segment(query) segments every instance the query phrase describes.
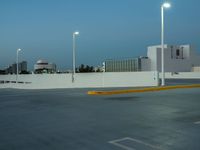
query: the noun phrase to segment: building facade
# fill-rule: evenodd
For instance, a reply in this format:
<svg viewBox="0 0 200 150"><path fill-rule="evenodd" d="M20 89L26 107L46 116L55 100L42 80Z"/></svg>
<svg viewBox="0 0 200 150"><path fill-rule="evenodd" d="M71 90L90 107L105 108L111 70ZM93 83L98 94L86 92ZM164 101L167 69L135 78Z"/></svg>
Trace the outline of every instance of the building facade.
<svg viewBox="0 0 200 150"><path fill-rule="evenodd" d="M191 45L164 45L164 68L165 72L189 72L199 70L194 68L200 68L200 54L199 56ZM147 57L142 57L129 59L119 60L106 60L104 63L105 72L124 72L145 71L157 71L161 72L161 45L157 45L155 46L149 46L147 50Z"/></svg>
<svg viewBox="0 0 200 150"><path fill-rule="evenodd" d="M5 73L8 74L17 74L17 64L15 63L9 66L9 67L5 69ZM27 72L27 62L25 61L23 61L18 64L18 68L19 74L26 72Z"/></svg>
<svg viewBox="0 0 200 150"><path fill-rule="evenodd" d="M164 45L164 68L165 72L188 72L192 71L192 67L196 66L200 66L200 56L196 53L191 45L177 45L179 46L173 45ZM161 71L161 46L159 45L157 46L152 46L148 47L147 55L150 60L150 70L153 71Z"/></svg>
<svg viewBox="0 0 200 150"><path fill-rule="evenodd" d="M42 60L38 60L36 64L34 66L34 72L37 73L56 73L56 64L52 63L48 63L48 61Z"/></svg>
<svg viewBox="0 0 200 150"><path fill-rule="evenodd" d="M120 60L106 60L104 64L105 64L105 72L131 72L144 71L148 70L149 66L149 59L146 58L148 57L139 57L141 58L136 58Z"/></svg>

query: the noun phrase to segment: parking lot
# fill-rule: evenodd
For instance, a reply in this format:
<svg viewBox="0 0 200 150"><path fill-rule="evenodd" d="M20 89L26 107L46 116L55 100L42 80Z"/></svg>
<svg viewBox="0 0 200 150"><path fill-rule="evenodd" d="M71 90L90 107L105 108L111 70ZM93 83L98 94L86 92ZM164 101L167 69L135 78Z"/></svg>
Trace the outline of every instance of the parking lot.
<svg viewBox="0 0 200 150"><path fill-rule="evenodd" d="M66 89L44 90L27 90L5 89L0 89L0 150L90 150L200 150L200 88L192 89L179 89L166 91L128 94L107 96L91 96L86 94L89 89ZM167 83L171 85L172 81Z"/></svg>

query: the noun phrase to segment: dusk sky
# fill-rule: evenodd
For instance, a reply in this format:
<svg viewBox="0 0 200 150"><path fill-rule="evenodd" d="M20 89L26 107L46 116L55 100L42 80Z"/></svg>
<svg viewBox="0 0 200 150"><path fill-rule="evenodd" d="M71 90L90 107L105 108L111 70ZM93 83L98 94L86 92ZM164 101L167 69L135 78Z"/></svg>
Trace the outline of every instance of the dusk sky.
<svg viewBox="0 0 200 150"><path fill-rule="evenodd" d="M16 61L16 49L22 48L19 59L28 61L28 68L33 71L33 66L37 60L42 59L55 63L59 69L64 70L72 68L72 33L79 30L80 34L77 38L77 48L76 50L77 66L83 63L94 66L101 65L104 60L109 59L118 59L131 58L141 56L146 56L147 46L160 44L160 7L164 0L0 0L0 68L2 69ZM200 54L200 0L170 0L172 7L165 11L165 44L192 44Z"/></svg>

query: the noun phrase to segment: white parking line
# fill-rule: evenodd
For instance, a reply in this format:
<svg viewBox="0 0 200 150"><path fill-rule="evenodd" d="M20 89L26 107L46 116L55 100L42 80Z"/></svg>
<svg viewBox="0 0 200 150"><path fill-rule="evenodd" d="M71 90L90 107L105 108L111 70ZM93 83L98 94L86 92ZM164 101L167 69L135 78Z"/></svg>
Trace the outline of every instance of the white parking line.
<svg viewBox="0 0 200 150"><path fill-rule="evenodd" d="M120 139L109 141L109 143L114 143L123 141L129 139L129 137L125 137Z"/></svg>
<svg viewBox="0 0 200 150"><path fill-rule="evenodd" d="M196 121L196 122L193 123L195 124L200 124L200 121Z"/></svg>
<svg viewBox="0 0 200 150"><path fill-rule="evenodd" d="M110 143L125 150L137 150L135 149L130 147L117 143Z"/></svg>
<svg viewBox="0 0 200 150"><path fill-rule="evenodd" d="M137 150L135 148L127 146L123 144L118 143L121 142L128 140L131 141L138 143L142 145L144 145L153 149L158 150L162 150L160 147L146 143L140 140L128 137L123 138L119 139L118 139L107 142L111 144L112 144L121 148L125 150Z"/></svg>
<svg viewBox="0 0 200 150"><path fill-rule="evenodd" d="M125 150L137 150L133 148L131 148L130 147L117 143L118 142L124 141L129 139L130 138L126 137L124 138L123 138L115 140L109 141L108 143L112 144Z"/></svg>

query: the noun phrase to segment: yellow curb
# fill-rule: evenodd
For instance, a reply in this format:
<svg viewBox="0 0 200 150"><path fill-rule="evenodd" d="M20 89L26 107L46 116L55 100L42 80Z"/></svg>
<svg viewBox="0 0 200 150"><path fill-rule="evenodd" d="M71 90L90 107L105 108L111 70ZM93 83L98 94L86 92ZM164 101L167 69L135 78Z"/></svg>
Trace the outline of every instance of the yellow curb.
<svg viewBox="0 0 200 150"><path fill-rule="evenodd" d="M108 95L121 94L134 93L149 92L158 91L167 90L178 89L193 88L200 88L200 84L194 84L192 85L182 85L170 86L156 87L146 88L136 89L122 90L106 91L88 91L87 94L90 95Z"/></svg>

